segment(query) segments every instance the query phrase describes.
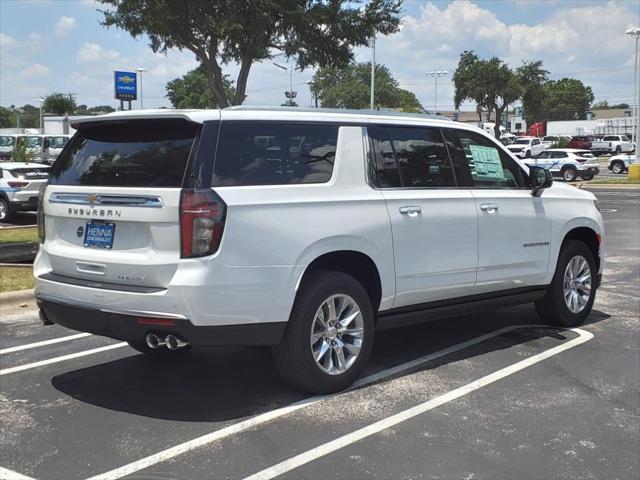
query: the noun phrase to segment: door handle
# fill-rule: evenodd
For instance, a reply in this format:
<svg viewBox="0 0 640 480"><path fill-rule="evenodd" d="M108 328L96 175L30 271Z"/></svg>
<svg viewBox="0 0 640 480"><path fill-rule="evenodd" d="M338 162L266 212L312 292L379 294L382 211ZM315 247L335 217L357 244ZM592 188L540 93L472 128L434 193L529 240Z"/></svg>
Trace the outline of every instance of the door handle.
<svg viewBox="0 0 640 480"><path fill-rule="evenodd" d="M496 212L498 209L499 208L497 204L489 203L485 204L481 204L480 207L481 210L486 211L490 213Z"/></svg>
<svg viewBox="0 0 640 480"><path fill-rule="evenodd" d="M417 214L421 213L422 209L420 206L404 206L399 208L399 212L402 214L413 216L417 215Z"/></svg>

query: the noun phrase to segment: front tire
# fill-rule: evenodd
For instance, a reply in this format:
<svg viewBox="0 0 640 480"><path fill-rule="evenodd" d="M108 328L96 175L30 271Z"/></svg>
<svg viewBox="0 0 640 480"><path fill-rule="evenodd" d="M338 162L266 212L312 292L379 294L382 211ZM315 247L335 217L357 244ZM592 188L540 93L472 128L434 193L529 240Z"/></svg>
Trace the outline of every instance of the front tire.
<svg viewBox="0 0 640 480"><path fill-rule="evenodd" d="M332 393L347 388L359 377L367 362L373 345L374 327L374 314L370 299L364 287L353 277L342 272L330 271L315 271L307 275L296 298L285 334L280 344L273 348L274 361L281 376L291 385L309 392L320 394Z"/></svg>
<svg viewBox="0 0 640 480"><path fill-rule="evenodd" d="M577 170L573 167L567 167L562 170L562 176L565 181L570 182L575 181L577 177Z"/></svg>
<svg viewBox="0 0 640 480"><path fill-rule="evenodd" d="M616 161L612 164L611 169L611 171L615 174L623 174L625 170L625 166L623 162L621 161Z"/></svg>
<svg viewBox="0 0 640 480"><path fill-rule="evenodd" d="M551 324L567 327L572 327L580 325L589 317L594 301L596 292L595 283L595 277L597 273L596 266L593 254L587 245L577 240L569 240L561 250L553 279L545 297L535 303L536 309L542 320Z"/></svg>
<svg viewBox="0 0 640 480"><path fill-rule="evenodd" d="M0 196L0 222L5 223L12 221L14 217L14 213L9 203L6 198Z"/></svg>

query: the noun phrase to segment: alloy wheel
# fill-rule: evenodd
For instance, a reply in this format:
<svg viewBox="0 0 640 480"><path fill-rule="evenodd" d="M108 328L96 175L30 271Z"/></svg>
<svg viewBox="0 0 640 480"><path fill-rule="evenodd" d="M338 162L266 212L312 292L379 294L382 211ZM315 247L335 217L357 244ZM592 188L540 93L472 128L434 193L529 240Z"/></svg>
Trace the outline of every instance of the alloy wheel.
<svg viewBox="0 0 640 480"><path fill-rule="evenodd" d="M353 298L345 294L335 294L324 300L316 312L311 328L310 337L310 346L314 360L319 368L324 372L330 375L339 375L350 369L357 359L360 353L364 336L364 320L359 306Z"/></svg>
<svg viewBox="0 0 640 480"><path fill-rule="evenodd" d="M592 276L588 261L581 255L575 255L568 263L565 270L563 282L563 294L565 303L567 307L572 313L577 314L584 310L591 297L591 286Z"/></svg>

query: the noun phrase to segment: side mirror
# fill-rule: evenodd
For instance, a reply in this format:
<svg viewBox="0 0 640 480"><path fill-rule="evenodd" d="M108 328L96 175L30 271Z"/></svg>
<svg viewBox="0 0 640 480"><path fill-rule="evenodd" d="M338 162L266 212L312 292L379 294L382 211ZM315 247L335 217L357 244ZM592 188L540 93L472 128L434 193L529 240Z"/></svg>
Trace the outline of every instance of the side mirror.
<svg viewBox="0 0 640 480"><path fill-rule="evenodd" d="M544 189L548 188L552 185L553 181L551 172L547 169L541 167L533 166L529 166L530 184L531 189L534 196L539 196Z"/></svg>

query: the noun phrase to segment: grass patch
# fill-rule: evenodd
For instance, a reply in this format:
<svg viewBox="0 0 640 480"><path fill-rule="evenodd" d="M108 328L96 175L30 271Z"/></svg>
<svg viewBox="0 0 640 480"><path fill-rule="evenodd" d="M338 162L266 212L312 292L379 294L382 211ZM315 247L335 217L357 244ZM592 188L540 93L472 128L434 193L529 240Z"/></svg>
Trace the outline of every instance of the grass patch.
<svg viewBox="0 0 640 480"><path fill-rule="evenodd" d="M38 238L37 227L27 227L29 228L5 229L7 228L0 229L0 244L20 243L31 242L36 243L39 241Z"/></svg>
<svg viewBox="0 0 640 480"><path fill-rule="evenodd" d="M0 292L4 292L18 290L30 289L34 288L33 268L6 266L0 266Z"/></svg>
<svg viewBox="0 0 640 480"><path fill-rule="evenodd" d="M636 185L640 185L640 180L635 179L623 178L618 178L614 179L595 179L588 182L588 184L621 184Z"/></svg>

